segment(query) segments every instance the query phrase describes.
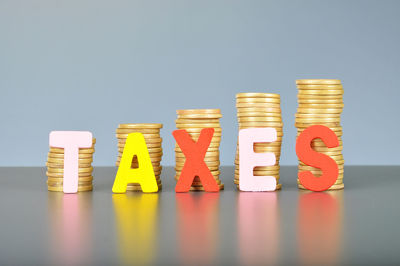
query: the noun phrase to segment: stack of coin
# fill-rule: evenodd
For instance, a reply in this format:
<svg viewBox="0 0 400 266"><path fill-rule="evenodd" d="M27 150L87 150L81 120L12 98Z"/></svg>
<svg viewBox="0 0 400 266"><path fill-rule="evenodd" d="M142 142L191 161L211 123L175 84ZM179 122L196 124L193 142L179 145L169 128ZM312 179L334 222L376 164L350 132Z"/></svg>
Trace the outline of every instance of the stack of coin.
<svg viewBox="0 0 400 266"><path fill-rule="evenodd" d="M280 167L279 163L281 152L281 148L283 133L283 124L281 115L280 100L280 95L271 93L240 93L236 95L236 100L237 114L239 126L239 130L251 128L275 128L277 132L277 139L275 142L267 143L254 143L254 151L260 153L273 152L276 157L276 163L274 166L260 167L254 167L254 176L275 176L277 183L277 189L281 189L281 184L279 184L280 174L279 175ZM234 182L239 190L239 147L237 143L235 163L235 173Z"/></svg>
<svg viewBox="0 0 400 266"><path fill-rule="evenodd" d="M176 121L176 127L179 129L185 129L196 143L200 135L201 130L205 128L214 128L214 134L209 147L205 155L204 161L208 167L218 184L221 190L224 189L224 185L219 178L220 173L219 168L220 164L219 155L219 149L221 137L221 132L222 132L219 120L222 116L220 109L191 109L187 110L177 110L178 119ZM175 166L176 174L175 179L178 180L185 162L185 156L177 143L176 142L175 146L176 168ZM204 190L199 177L195 177L191 189L192 191Z"/></svg>
<svg viewBox="0 0 400 266"><path fill-rule="evenodd" d="M340 80L326 79L311 79L309 80L297 80L296 82L298 89L298 102L299 104L295 120L295 125L298 130L297 137L305 129L313 125L323 125L333 130L338 137L340 145L335 148L327 148L321 139L314 139L311 145L315 151L328 155L335 160L339 167L339 176L335 184L329 190L344 189L343 178L343 169L344 161L342 153L342 127L340 126L341 114L344 106L343 101L343 88ZM322 173L320 169L309 166L299 160L299 171L310 171L316 176L320 176ZM303 188L298 179L298 184L299 188Z"/></svg>
<svg viewBox="0 0 400 266"><path fill-rule="evenodd" d="M118 140L118 148L119 154L116 163L118 167L122 156L125 144L127 138L130 133L142 133L144 137L148 150L153 167L154 173L157 180L158 186L160 191L162 189L161 178L160 179L162 167L160 163L163 155L162 148L162 139L160 136L160 130L163 126L162 124L154 123L146 123L142 124L119 124L119 126L116 130L116 136ZM142 191L140 184L132 183L128 184L127 191ZM132 168L138 168L138 164L137 157L134 157L132 163Z"/></svg>
<svg viewBox="0 0 400 266"><path fill-rule="evenodd" d="M64 153L64 149L60 148L50 147L46 164L47 170L46 174L48 178L47 183L49 191L63 191ZM93 143L91 148L79 148L78 179L78 192L86 191L90 191L94 188L92 184L93 178L92 173L93 169L92 165L94 150L95 152L94 146L96 142L96 138L93 138Z"/></svg>

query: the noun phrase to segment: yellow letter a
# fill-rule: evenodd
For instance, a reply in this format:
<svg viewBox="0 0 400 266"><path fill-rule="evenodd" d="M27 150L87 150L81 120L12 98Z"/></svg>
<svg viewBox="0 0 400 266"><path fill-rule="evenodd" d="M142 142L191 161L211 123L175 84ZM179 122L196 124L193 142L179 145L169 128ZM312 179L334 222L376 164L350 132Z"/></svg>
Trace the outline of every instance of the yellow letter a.
<svg viewBox="0 0 400 266"><path fill-rule="evenodd" d="M127 138L124 148L120 163L114 183L112 190L115 193L125 193L129 183L139 183L141 187L143 192L158 192L158 187L156 179L154 173L148 150L142 133L130 133ZM131 168L133 158L136 154L138 162L138 168Z"/></svg>

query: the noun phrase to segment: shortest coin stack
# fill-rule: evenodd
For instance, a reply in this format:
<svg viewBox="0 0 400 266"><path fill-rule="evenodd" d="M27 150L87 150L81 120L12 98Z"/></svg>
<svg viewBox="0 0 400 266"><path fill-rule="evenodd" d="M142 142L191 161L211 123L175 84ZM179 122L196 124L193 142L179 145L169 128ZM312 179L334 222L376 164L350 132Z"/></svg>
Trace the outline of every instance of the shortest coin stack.
<svg viewBox="0 0 400 266"><path fill-rule="evenodd" d="M204 161L211 172L211 173L219 186L220 190L224 189L224 185L219 178L220 172L219 165L220 167L219 153L219 149L222 131L219 120L222 116L220 109L189 109L185 110L177 110L176 128L186 130L193 140L197 142L202 129L207 128L214 128L214 134L210 144L205 155ZM175 179L178 180L186 160L184 154L176 142L175 149L176 167L175 165L176 174ZM204 190L200 178L196 176L194 179L190 191L200 191Z"/></svg>
<svg viewBox="0 0 400 266"><path fill-rule="evenodd" d="M46 174L48 178L47 183L49 191L63 191L64 165L64 149L60 148L50 147L50 152L49 150L46 166L47 166L47 170ZM93 143L91 148L79 148L78 179L78 192L86 191L90 191L94 188L92 184L93 178L92 173L93 169L92 165L94 149L94 145L97 139L93 138Z"/></svg>
<svg viewBox="0 0 400 266"><path fill-rule="evenodd" d="M118 149L119 153L116 165L118 167L122 156L125 144L127 138L130 133L142 133L145 139L148 150L153 167L154 173L157 180L158 186L160 191L162 188L161 177L161 169L162 171L161 161L163 153L162 150L162 139L160 136L160 130L163 126L162 124L154 123L142 123L138 124L120 124L116 131L116 136L118 140ZM127 190L130 191L142 191L140 184L133 183L128 185ZM132 168L138 168L138 162L136 157L134 157L132 163Z"/></svg>

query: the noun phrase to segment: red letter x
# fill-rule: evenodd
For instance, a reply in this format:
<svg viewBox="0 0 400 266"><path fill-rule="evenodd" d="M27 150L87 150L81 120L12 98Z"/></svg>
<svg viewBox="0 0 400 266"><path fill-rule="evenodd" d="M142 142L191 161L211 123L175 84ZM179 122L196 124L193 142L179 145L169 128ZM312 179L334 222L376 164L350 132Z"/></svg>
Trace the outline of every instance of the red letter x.
<svg viewBox="0 0 400 266"><path fill-rule="evenodd" d="M205 154L211 142L214 132L214 128L206 128L201 130L201 132L197 142L194 142L186 130L176 130L172 133L176 141L184 154L186 158L185 163L175 189L176 192L187 192L189 191L195 177L197 175L200 179L205 191L210 192L219 192L219 187L213 176L204 161Z"/></svg>

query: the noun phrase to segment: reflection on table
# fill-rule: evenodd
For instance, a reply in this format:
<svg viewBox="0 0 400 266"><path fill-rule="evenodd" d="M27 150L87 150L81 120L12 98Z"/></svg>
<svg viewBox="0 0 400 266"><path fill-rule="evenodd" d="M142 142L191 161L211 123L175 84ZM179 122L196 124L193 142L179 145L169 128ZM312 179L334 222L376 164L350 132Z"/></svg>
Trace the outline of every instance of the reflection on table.
<svg viewBox="0 0 400 266"><path fill-rule="evenodd" d="M140 265L152 264L154 262L157 251L156 239L157 233L158 209L158 201L159 197L158 193L153 193L149 194L139 192L141 193L113 194L112 198L115 211L118 236L118 246L121 265L127 265L131 264Z"/></svg>
<svg viewBox="0 0 400 266"><path fill-rule="evenodd" d="M92 193L67 194L55 192L48 192L48 209L50 228L50 256L53 265L81 265L90 264L92 243L90 243L92 236L91 225L92 219Z"/></svg>
<svg viewBox="0 0 400 266"><path fill-rule="evenodd" d="M307 265L330 265L337 264L340 253L342 238L342 224L343 202L343 189L336 191L331 191L316 193L317 192L300 191L298 215L298 246L301 262Z"/></svg>
<svg viewBox="0 0 400 266"><path fill-rule="evenodd" d="M277 192L240 192L238 196L238 232L239 254L241 263L244 265L276 264L278 256L279 222L279 215L277 205Z"/></svg>
<svg viewBox="0 0 400 266"><path fill-rule="evenodd" d="M218 244L218 238L219 218L218 214L219 210L219 193L176 193L177 209L177 222L178 242L179 252L178 256L183 265L189 264L204 265L213 264L216 257Z"/></svg>

